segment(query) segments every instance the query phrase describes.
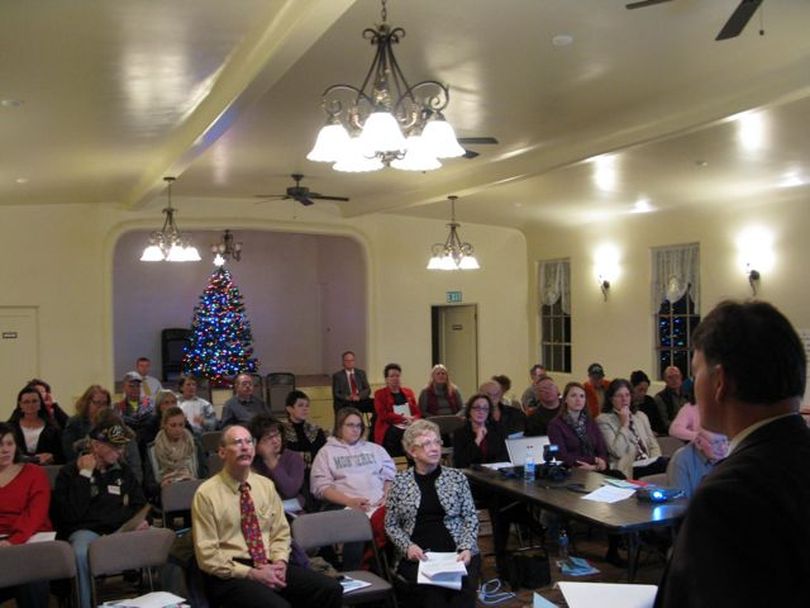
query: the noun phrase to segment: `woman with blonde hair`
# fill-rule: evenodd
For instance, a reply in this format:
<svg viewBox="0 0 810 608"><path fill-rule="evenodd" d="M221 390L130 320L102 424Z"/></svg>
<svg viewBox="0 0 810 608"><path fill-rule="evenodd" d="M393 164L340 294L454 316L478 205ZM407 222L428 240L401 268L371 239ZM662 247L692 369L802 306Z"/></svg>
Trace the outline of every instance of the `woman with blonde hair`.
<svg viewBox="0 0 810 608"><path fill-rule="evenodd" d="M93 425L93 421L99 410L111 408L112 399L110 392L98 384L93 384L88 387L75 403L76 414L68 420L62 435L63 451L67 461L71 461L79 455L75 444L85 439Z"/></svg>
<svg viewBox="0 0 810 608"><path fill-rule="evenodd" d="M443 364L437 364L432 369L430 379L427 385L420 393L418 403L423 417L427 417L439 415L458 415L462 408L463 402L459 389L450 379L448 370Z"/></svg>

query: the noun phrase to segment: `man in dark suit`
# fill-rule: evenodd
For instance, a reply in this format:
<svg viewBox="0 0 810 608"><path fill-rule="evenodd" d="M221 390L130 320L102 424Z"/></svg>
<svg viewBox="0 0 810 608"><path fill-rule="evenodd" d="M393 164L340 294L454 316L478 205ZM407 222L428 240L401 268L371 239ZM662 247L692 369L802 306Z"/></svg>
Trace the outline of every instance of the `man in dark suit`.
<svg viewBox="0 0 810 608"><path fill-rule="evenodd" d="M334 374L332 378L333 406L336 412L342 408L348 406L356 407L362 412L370 413L374 411L373 400L370 396L371 390L365 372L361 369L355 367L355 352L347 351L342 354L343 368Z"/></svg>
<svg viewBox="0 0 810 608"><path fill-rule="evenodd" d="M763 302L735 303L725 301L706 316L693 334L695 391L703 428L728 435L730 442L729 456L706 477L694 495L657 594L656 607L759 606L778 600L779 606L810 606L810 517L810 432L798 411L805 388L806 364L802 343L787 319L771 305Z"/></svg>

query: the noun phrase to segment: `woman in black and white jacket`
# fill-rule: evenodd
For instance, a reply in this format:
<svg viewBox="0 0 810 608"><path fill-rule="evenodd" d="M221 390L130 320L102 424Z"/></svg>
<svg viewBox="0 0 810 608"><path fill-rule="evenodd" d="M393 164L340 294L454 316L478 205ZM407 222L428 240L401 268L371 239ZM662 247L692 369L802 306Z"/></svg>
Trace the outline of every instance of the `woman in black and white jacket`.
<svg viewBox="0 0 810 608"><path fill-rule="evenodd" d="M457 591L431 585L415 585L415 591L419 596L417 605L438 606L474 606L480 568L480 557L477 543L478 519L467 479L460 470L440 466L441 440L438 426L428 420L416 420L406 430L402 439L405 452L413 459L414 467L397 473L386 502L385 530L397 550L397 573L409 582L416 582L419 561L425 559L428 552L455 552L467 568L467 575L462 580L462 589Z"/></svg>

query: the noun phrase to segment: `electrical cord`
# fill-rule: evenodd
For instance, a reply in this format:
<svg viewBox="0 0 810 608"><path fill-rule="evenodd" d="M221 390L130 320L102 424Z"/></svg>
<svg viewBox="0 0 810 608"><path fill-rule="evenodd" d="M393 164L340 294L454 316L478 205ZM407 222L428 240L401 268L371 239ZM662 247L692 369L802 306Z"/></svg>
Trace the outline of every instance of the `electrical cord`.
<svg viewBox="0 0 810 608"><path fill-rule="evenodd" d="M512 592L501 591L501 582L498 577L482 583L479 588L478 597L480 603L486 605L496 605L502 602L515 598L516 594Z"/></svg>

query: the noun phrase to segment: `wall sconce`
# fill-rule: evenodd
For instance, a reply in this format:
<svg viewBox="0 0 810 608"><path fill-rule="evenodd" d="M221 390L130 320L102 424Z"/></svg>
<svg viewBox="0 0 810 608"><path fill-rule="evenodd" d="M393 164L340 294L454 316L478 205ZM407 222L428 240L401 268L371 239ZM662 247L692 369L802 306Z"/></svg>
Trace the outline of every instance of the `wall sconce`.
<svg viewBox="0 0 810 608"><path fill-rule="evenodd" d="M752 290L752 294L756 296L762 274L770 271L774 267L773 237L772 233L764 228L752 227L743 231L737 239L738 261L739 267L744 273Z"/></svg>
<svg viewBox="0 0 810 608"><path fill-rule="evenodd" d="M605 302L607 301L611 283L615 281L619 273L619 252L613 245L605 245L596 250L594 257L594 271Z"/></svg>

